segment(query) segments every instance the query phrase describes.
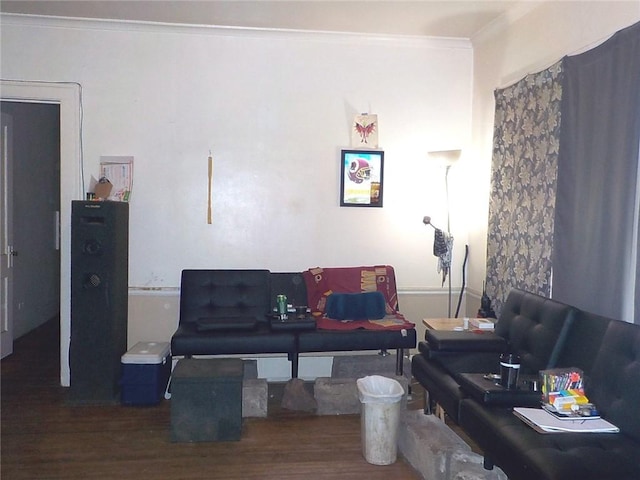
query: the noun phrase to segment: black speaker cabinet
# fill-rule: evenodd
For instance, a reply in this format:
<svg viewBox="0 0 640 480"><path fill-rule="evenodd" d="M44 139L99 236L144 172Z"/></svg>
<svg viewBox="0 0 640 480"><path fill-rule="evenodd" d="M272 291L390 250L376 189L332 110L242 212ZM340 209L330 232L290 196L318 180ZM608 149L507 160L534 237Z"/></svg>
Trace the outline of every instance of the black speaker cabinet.
<svg viewBox="0 0 640 480"><path fill-rule="evenodd" d="M124 202L72 201L71 249L71 334L69 355L70 373L69 399L72 404L115 404L119 399L121 368L121 356L127 351L128 279L128 234L129 204Z"/></svg>

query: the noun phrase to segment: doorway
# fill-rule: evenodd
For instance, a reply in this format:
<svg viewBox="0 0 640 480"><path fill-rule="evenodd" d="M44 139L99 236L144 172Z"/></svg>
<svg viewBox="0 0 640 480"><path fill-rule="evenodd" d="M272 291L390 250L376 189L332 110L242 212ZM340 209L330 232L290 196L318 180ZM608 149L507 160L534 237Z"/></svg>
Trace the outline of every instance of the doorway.
<svg viewBox="0 0 640 480"><path fill-rule="evenodd" d="M59 104L10 101L2 100L1 105L3 124L3 146L3 158L5 177L3 181L4 195L2 195L3 231L7 261L3 263L3 356L11 351L11 341L20 337L51 319L59 317L60 305L60 238L59 234L60 208L60 108Z"/></svg>
<svg viewBox="0 0 640 480"><path fill-rule="evenodd" d="M0 89L3 100L42 103L53 103L59 105L60 111L60 274L60 385L70 386L69 353L70 331L70 275L71 201L83 199L84 194L82 146L82 89L80 84L73 82L41 82L6 80L0 80Z"/></svg>

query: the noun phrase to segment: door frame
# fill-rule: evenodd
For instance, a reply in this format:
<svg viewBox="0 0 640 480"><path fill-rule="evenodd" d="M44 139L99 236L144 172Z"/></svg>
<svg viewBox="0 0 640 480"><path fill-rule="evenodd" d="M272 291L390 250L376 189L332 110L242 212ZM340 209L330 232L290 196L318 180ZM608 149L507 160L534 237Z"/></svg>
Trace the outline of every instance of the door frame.
<svg viewBox="0 0 640 480"><path fill-rule="evenodd" d="M1 137L2 159L0 166L2 170L0 174L3 191L0 210L3 215L2 224L2 238L0 238L0 247L3 264L0 268L3 272L0 296L2 300L0 307L3 311L1 317L3 325L0 325L1 335L0 358L4 358L13 353L13 324L14 320L13 313L13 249L14 245L13 234L13 156L12 149L13 127L13 117L2 111L2 132Z"/></svg>
<svg viewBox="0 0 640 480"><path fill-rule="evenodd" d="M60 215L61 221L60 232L60 382L62 386L70 386L69 352L71 312L70 258L71 232L71 200L79 200L84 198L82 135L82 91L80 83L68 82L40 82L5 80L0 80L0 96L2 100L41 103L55 103L60 105Z"/></svg>

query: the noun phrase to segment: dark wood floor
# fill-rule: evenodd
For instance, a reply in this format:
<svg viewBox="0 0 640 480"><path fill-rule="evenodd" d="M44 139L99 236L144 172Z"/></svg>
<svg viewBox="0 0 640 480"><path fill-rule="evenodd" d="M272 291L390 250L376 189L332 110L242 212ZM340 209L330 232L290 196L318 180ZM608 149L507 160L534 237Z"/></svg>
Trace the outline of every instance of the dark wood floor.
<svg viewBox="0 0 640 480"><path fill-rule="evenodd" d="M23 479L132 479L140 480L255 479L392 479L397 480L421 478L400 456L395 464L388 466L375 466L367 463L361 454L360 419L357 415L323 416L280 409L276 398L271 399L268 419L244 419L242 438L239 442L170 443L170 400L153 407L96 406L69 406L66 401L66 389L59 386L59 332L57 321L52 321L16 341L14 348L15 353L1 362L1 475L2 480ZM270 390L270 396L277 397L277 387Z"/></svg>

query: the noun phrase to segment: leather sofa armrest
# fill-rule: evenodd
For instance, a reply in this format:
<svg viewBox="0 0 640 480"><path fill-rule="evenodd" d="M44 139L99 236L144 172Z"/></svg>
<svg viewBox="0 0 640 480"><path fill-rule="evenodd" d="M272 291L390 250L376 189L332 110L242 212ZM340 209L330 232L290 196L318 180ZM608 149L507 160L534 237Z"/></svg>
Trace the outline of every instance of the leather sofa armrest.
<svg viewBox="0 0 640 480"><path fill-rule="evenodd" d="M459 350L460 351L447 350L433 350L427 342L423 341L418 344L419 354L424 357L427 364L435 363L439 365L447 372L452 375L465 372L469 373L473 372L478 373L493 373L499 371L499 358L502 351L497 351Z"/></svg>
<svg viewBox="0 0 640 480"><path fill-rule="evenodd" d="M493 332L461 331L427 330L425 338L430 350L436 352L488 352L501 353L507 351L507 341L503 338Z"/></svg>

